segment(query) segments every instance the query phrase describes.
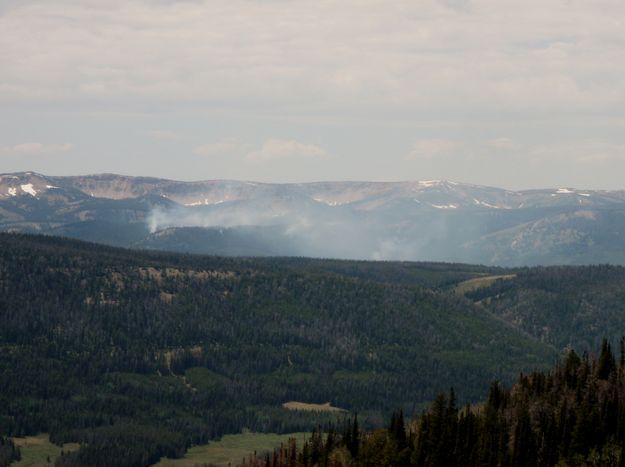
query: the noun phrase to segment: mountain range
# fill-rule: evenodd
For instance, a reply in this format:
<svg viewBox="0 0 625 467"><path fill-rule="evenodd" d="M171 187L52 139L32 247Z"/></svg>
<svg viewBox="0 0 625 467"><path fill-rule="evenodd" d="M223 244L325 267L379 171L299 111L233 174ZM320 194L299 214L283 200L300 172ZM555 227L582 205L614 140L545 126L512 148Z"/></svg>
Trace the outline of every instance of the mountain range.
<svg viewBox="0 0 625 467"><path fill-rule="evenodd" d="M625 191L585 190L562 188L516 191L441 180L395 182L330 182L275 184L220 180L189 182L109 174L59 177L25 172L0 175L0 230L65 236L125 247L232 256L302 256L386 260L415 260L477 263L506 266L603 263L625 264Z"/></svg>

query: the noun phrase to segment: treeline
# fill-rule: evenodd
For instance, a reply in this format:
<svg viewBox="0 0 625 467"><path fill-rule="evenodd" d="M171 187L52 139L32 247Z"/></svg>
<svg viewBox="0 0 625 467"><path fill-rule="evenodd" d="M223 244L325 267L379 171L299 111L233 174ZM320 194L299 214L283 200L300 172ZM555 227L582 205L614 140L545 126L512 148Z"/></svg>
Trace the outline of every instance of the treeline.
<svg viewBox="0 0 625 467"><path fill-rule="evenodd" d="M85 466L96 467L123 466L147 466L158 462L161 457L178 458L183 456L185 452L185 442L182 434L130 422L116 425L97 428L79 439L82 447L77 451L63 454L55 462L55 467L81 467Z"/></svg>
<svg viewBox="0 0 625 467"><path fill-rule="evenodd" d="M20 449L17 447L15 445L11 439L0 435L0 467L4 467L9 466L12 462L21 460L21 456Z"/></svg>
<svg viewBox="0 0 625 467"><path fill-rule="evenodd" d="M622 340L620 353L617 359L605 339L598 357L580 356L571 350L562 363L549 372L536 372L521 376L509 390L498 383L492 384L486 401L483 405L458 407L453 390L436 398L429 409L406 426L401 411L394 414L388 428L370 432L349 429L349 423L341 430L330 429L326 437L315 434L301 447L297 447L294 440L265 456L252 455L242 467L375 466L400 466L432 467L465 466L469 467L594 466L619 467L625 465L625 353Z"/></svg>

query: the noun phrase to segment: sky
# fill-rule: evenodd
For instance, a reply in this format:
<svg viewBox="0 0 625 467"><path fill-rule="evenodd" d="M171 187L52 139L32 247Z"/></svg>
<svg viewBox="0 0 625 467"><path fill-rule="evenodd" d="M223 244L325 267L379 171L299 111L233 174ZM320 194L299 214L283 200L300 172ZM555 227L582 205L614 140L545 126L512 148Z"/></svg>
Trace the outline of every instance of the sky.
<svg viewBox="0 0 625 467"><path fill-rule="evenodd" d="M0 172L35 171L56 176L108 172L188 180L231 179L271 182L300 182L326 180L368 180L383 181L443 179L516 189L558 186L625 190L625 3L621 0L332 0L0 0Z"/></svg>

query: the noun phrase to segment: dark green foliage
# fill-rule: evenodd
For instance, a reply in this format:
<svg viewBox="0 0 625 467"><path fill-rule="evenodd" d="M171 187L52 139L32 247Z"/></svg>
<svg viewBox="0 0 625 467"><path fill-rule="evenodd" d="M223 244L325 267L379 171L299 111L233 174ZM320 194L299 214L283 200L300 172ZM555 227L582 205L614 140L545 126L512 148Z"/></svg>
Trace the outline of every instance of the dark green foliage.
<svg viewBox="0 0 625 467"><path fill-rule="evenodd" d="M595 265L579 267L570 266L525 268L517 272L517 276L509 280L499 280L490 286L467 292L466 296L479 304L492 313L532 336L560 350L573 347L581 351L590 351L598 348L604 335L612 342L625 331L625 268L611 265Z"/></svg>
<svg viewBox="0 0 625 467"><path fill-rule="evenodd" d="M606 338L602 342L601 350L598 361L596 370L598 379L606 380L615 371L616 367L616 362L609 343Z"/></svg>
<svg viewBox="0 0 625 467"><path fill-rule="evenodd" d="M521 375L512 389L505 389L498 383L492 384L485 404L477 407L468 406L459 412L456 408L454 392L437 396L429 410L414 420L409 429L405 431L401 412L393 413L388 429L361 434L357 440L359 447L358 453L345 449L347 442L336 443L333 437L330 448L317 433L299 452L297 466L391 466L443 467L452 466L475 467L590 466L618 467L625 463L625 439L623 429L625 409L625 367L604 363L614 358L608 345L603 345L599 358L581 360L572 351L565 359L564 363L548 373L535 372L527 376ZM285 456L274 456L271 467L283 467L294 464L279 462ZM314 459L303 454L312 450L321 454ZM257 467L259 463L249 462L244 467Z"/></svg>
<svg viewBox="0 0 625 467"><path fill-rule="evenodd" d="M179 456L186 447L245 428L256 431L286 432L307 430L333 416L283 410L281 404L288 401L325 402L361 412L368 427L398 406L408 410L433 398L439 385L465 384L459 395L466 401L477 398L490 377L511 379L516 372L541 365L554 354L549 348L524 337L453 294L422 286L460 281L485 268L411 263L379 263L286 259L219 258L134 252L56 238L1 234L0 243L0 426L3 434L20 435L49 432L53 443L76 441L86 444L81 450L61 459L67 465L94 462L106 452L122 465L134 465L164 455ZM136 437L118 435L129 432L135 426Z"/></svg>
<svg viewBox="0 0 625 467"><path fill-rule="evenodd" d="M19 448L15 446L12 440L3 436L0 436L0 467L5 467L10 465L13 461L17 461L21 459L20 451Z"/></svg>
<svg viewBox="0 0 625 467"><path fill-rule="evenodd" d="M403 411L401 409L397 412L393 412L389 428L389 433L394 439L399 449L403 449L407 446L406 431L404 421Z"/></svg>
<svg viewBox="0 0 625 467"><path fill-rule="evenodd" d="M435 401L429 412L417 420L414 450L433 456L447 453L446 465L532 466L573 465L616 465L625 455L620 417L625 409L625 367L616 365L609 345L605 340L598 358L581 360L572 350L565 358L563 363L547 374L535 372L527 376L522 375L510 391L497 384L492 385L485 405L476 409L468 408L459 417L447 419L446 428L455 435L447 441L441 442L444 437L428 428L441 419L439 399ZM431 462L422 465L444 465ZM470 441L458 443L458 438ZM465 423L470 416L472 423Z"/></svg>
<svg viewBox="0 0 625 467"><path fill-rule="evenodd" d="M82 445L81 450L61 456L54 464L58 467L79 467L83 466L102 467L127 466L143 466L157 463L161 457L179 458L185 453L184 440L181 434L157 428L129 423L124 423L113 426L101 427L83 434L78 440Z"/></svg>
<svg viewBox="0 0 625 467"><path fill-rule="evenodd" d="M0 434L15 436L48 432L53 442L84 442L83 449L61 459L69 465L95 461L106 451L118 465L134 465L163 455L178 456L189 446L245 428L256 431L286 432L308 430L334 416L283 410L281 404L288 401L325 402L360 413L362 427L383 426L383 419L398 407L408 416L435 398L438 388L456 386L461 403L478 400L493 378L509 382L520 372L543 367L555 359L555 350L493 317L484 307L446 290L459 280L502 271L477 266L406 263L384 263L272 258L224 258L130 251L50 237L0 234ZM607 359L601 371L580 359L567 377L573 385L589 376L609 375L614 362ZM402 439L397 413L392 433L372 435L378 446L410 449L410 438ZM361 428L355 420L351 437L338 433L349 456L359 456L362 446L352 440ZM588 423L572 421L570 444L577 444L593 421L591 415ZM449 417L457 412L454 394L440 411ZM457 424L471 428L476 420L461 414ZM470 428L456 441L473 446ZM395 462L404 463L411 454L401 450ZM468 457L483 460L478 449ZM131 429L137 436L119 436Z"/></svg>

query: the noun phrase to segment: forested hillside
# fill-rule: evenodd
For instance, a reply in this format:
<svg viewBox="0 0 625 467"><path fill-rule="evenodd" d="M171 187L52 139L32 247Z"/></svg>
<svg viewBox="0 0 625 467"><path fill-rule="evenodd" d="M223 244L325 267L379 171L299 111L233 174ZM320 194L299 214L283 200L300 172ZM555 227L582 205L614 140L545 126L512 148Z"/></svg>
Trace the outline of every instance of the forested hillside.
<svg viewBox="0 0 625 467"><path fill-rule="evenodd" d="M485 307L494 314L522 330L559 349L569 346L583 350L591 350L598 347L603 336L617 336L619 332L625 332L625 272L624 268L607 265L598 265L583 267L552 267L524 269L519 271L513 279L495 282L491 286L470 291L465 295Z"/></svg>
<svg viewBox="0 0 625 467"><path fill-rule="evenodd" d="M338 426L329 425L325 438L317 431L301 447L293 440L267 456L252 456L242 467L302 467L327 465L335 467L359 466L436 467L460 466L467 467L593 466L616 467L625 465L625 351L621 340L620 359L616 359L608 342L604 340L598 357L581 356L570 350L561 363L548 373L536 372L521 376L509 390L495 381L491 386L484 404L459 408L454 391L439 394L429 409L413 420L405 421L402 411L393 413L388 427L371 432L359 430L358 418L346 420Z"/></svg>
<svg viewBox="0 0 625 467"><path fill-rule="evenodd" d="M51 237L1 234L0 247L0 435L11 436L49 432L51 441L83 443L78 459L114 459L117 465L145 465L163 456L180 457L188 446L243 429L282 432L308 430L331 417L283 409L284 402L326 403L359 413L362 427L380 426L391 411L400 408L409 415L434 399L438 391L454 386L460 403L481 400L492 380L512 381L519 372L549 367L561 350L560 341L546 340L522 319L501 312L495 304L512 299L514 290L526 290L526 298L540 295L528 281L534 273L539 284L545 269L513 271L457 264L337 261L294 258L225 258L131 251ZM586 283L587 290L603 290L604 301L596 304L597 320L610 315L621 291L617 278L625 276L622 268L609 268L613 286L605 290L603 268L566 268L566 273ZM458 293L456 285L469 279L518 274L484 288ZM573 329L589 342L604 329L594 326L589 319ZM562 316L555 302L534 300L546 320ZM582 292L560 288L550 292L564 295ZM623 332L614 327L611 337ZM508 291L497 291L499 287L513 287Z"/></svg>

